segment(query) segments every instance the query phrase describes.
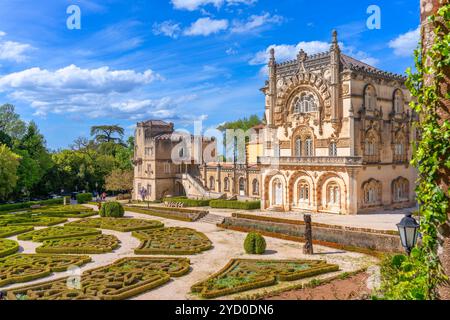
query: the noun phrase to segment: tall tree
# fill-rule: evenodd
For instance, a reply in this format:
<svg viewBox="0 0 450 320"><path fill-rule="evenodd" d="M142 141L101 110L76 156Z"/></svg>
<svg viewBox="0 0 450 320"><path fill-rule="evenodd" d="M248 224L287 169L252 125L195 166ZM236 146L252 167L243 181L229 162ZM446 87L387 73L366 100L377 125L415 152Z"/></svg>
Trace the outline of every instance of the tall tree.
<svg viewBox="0 0 450 320"><path fill-rule="evenodd" d="M97 143L112 142L121 142L122 139L124 135L124 129L118 125L101 125L99 126L95 126L91 127L91 136L94 136L94 138ZM118 135L118 137L114 137L114 135Z"/></svg>
<svg viewBox="0 0 450 320"><path fill-rule="evenodd" d="M6 200L7 198L15 188L18 178L17 173L17 169L19 165L20 157L16 154L11 151L6 145L2 144L0 147L0 199Z"/></svg>
<svg viewBox="0 0 450 320"><path fill-rule="evenodd" d="M10 137L15 138L21 138L25 134L26 130L26 126L25 122L21 120L19 115L15 111L15 107L10 104L5 104L0 107L0 131L1 131Z"/></svg>
<svg viewBox="0 0 450 320"><path fill-rule="evenodd" d="M133 187L133 171L131 170L125 170L115 169L106 177L105 184L105 189L111 191L130 191Z"/></svg>

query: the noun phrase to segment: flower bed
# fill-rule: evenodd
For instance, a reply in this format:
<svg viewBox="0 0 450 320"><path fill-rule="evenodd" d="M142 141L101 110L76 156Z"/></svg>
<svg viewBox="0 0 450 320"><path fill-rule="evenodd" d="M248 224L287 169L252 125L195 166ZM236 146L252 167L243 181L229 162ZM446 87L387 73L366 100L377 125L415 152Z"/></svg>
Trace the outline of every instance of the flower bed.
<svg viewBox="0 0 450 320"><path fill-rule="evenodd" d="M3 257L16 253L19 249L19 245L17 241L6 239L0 239L0 258Z"/></svg>
<svg viewBox="0 0 450 320"><path fill-rule="evenodd" d="M29 226L3 226L5 227L0 227L0 238L5 238L17 235L23 233L28 232L34 230L34 228Z"/></svg>
<svg viewBox="0 0 450 320"><path fill-rule="evenodd" d="M28 282L51 275L52 272L65 272L69 267L76 266L81 266L91 261L89 256L45 255L37 254L17 254L0 259L0 287L16 283Z"/></svg>
<svg viewBox="0 0 450 320"><path fill-rule="evenodd" d="M66 224L66 226L88 227L106 229L118 231L122 232L126 232L142 230L158 228L164 227L164 224L158 221L152 220L148 220L129 218L111 218L101 218L83 219Z"/></svg>
<svg viewBox="0 0 450 320"><path fill-rule="evenodd" d="M61 279L10 290L7 293L7 300L14 300L23 299L30 300L70 300L75 299L80 300L121 300L130 298L146 292L167 283L171 277L179 277L188 273L190 268L190 263L189 259L183 258L167 258L134 257L120 259L112 264L84 272L81 277L79 286L72 288L67 287L68 278ZM110 285L113 280L114 285Z"/></svg>
<svg viewBox="0 0 450 320"><path fill-rule="evenodd" d="M18 236L18 240L41 242L52 239L60 239L76 237L96 235L101 234L101 231L96 229L71 226L59 226L53 227L37 230L32 231Z"/></svg>
<svg viewBox="0 0 450 320"><path fill-rule="evenodd" d="M164 218L171 219L188 222L192 222L196 221L204 216L208 214L208 211L196 210L192 209L180 208L171 208L167 207L153 206L148 208L135 206L127 206L123 208L127 211L145 214L156 216Z"/></svg>
<svg viewBox="0 0 450 320"><path fill-rule="evenodd" d="M114 235L105 235L101 234L99 235L59 239L45 240L43 245L35 249L37 253L45 253L68 254L98 254L111 252L119 247L120 241Z"/></svg>
<svg viewBox="0 0 450 320"><path fill-rule="evenodd" d="M232 259L225 267L204 281L194 284L191 289L193 293L197 293L204 298L214 298L231 294L273 285L280 281L292 281L301 279L339 270L339 266L328 264L324 261L318 260L258 260Z"/></svg>
<svg viewBox="0 0 450 320"><path fill-rule="evenodd" d="M131 234L142 241L139 247L135 250L135 254L156 254L183 255L196 254L209 249L212 247L211 242L206 235L195 230L186 228L173 227L175 228L164 228L151 230L137 231Z"/></svg>

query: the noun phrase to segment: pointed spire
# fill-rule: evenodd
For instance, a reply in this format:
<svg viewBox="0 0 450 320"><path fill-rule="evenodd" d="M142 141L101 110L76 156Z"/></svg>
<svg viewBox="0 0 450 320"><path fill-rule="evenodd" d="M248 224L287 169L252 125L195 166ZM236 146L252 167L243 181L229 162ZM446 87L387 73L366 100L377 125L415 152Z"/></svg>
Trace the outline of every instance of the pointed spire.
<svg viewBox="0 0 450 320"><path fill-rule="evenodd" d="M336 30L333 30L332 35L332 41L331 50L334 50L339 49L338 38L338 34Z"/></svg>
<svg viewBox="0 0 450 320"><path fill-rule="evenodd" d="M275 65L275 49L273 48L270 49L270 54L269 65L273 65L271 66Z"/></svg>

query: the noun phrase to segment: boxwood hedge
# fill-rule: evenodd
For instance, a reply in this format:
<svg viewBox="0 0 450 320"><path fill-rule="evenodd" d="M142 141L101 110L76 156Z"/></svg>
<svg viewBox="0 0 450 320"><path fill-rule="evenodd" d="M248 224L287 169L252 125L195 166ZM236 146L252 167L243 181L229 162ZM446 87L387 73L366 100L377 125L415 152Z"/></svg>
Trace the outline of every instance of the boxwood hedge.
<svg viewBox="0 0 450 320"><path fill-rule="evenodd" d="M164 198L163 200L164 202L181 203L186 207L205 207L210 205L210 200L205 200L189 199L185 197L173 197L169 198Z"/></svg>
<svg viewBox="0 0 450 320"><path fill-rule="evenodd" d="M17 241L6 239L0 239L0 258L9 255L16 253L19 249L19 245Z"/></svg>
<svg viewBox="0 0 450 320"><path fill-rule="evenodd" d="M261 207L261 202L259 201L246 201L226 200L211 200L209 205L213 208L221 208L232 209L249 210L253 210L260 209Z"/></svg>
<svg viewBox="0 0 450 320"><path fill-rule="evenodd" d="M78 204L82 204L86 203L90 201L92 201L93 195L92 197L92 193L80 193L76 195L77 202Z"/></svg>

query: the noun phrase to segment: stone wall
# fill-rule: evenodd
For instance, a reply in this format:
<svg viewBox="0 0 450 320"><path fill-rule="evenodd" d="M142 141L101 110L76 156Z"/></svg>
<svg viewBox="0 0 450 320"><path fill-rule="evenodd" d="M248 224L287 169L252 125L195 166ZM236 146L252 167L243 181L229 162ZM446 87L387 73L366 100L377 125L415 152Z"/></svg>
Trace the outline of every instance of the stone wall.
<svg viewBox="0 0 450 320"><path fill-rule="evenodd" d="M379 233L375 231L367 232L334 226L328 226L324 225L318 226L312 226L313 241L328 242L350 247L355 247L377 251L388 252L404 252L398 235L385 234L381 232ZM227 226L244 228L251 230L271 232L286 236L299 237L304 237L305 230L305 226L301 224L283 223L279 223L268 221L258 221L249 219L237 218L226 218L223 225Z"/></svg>

